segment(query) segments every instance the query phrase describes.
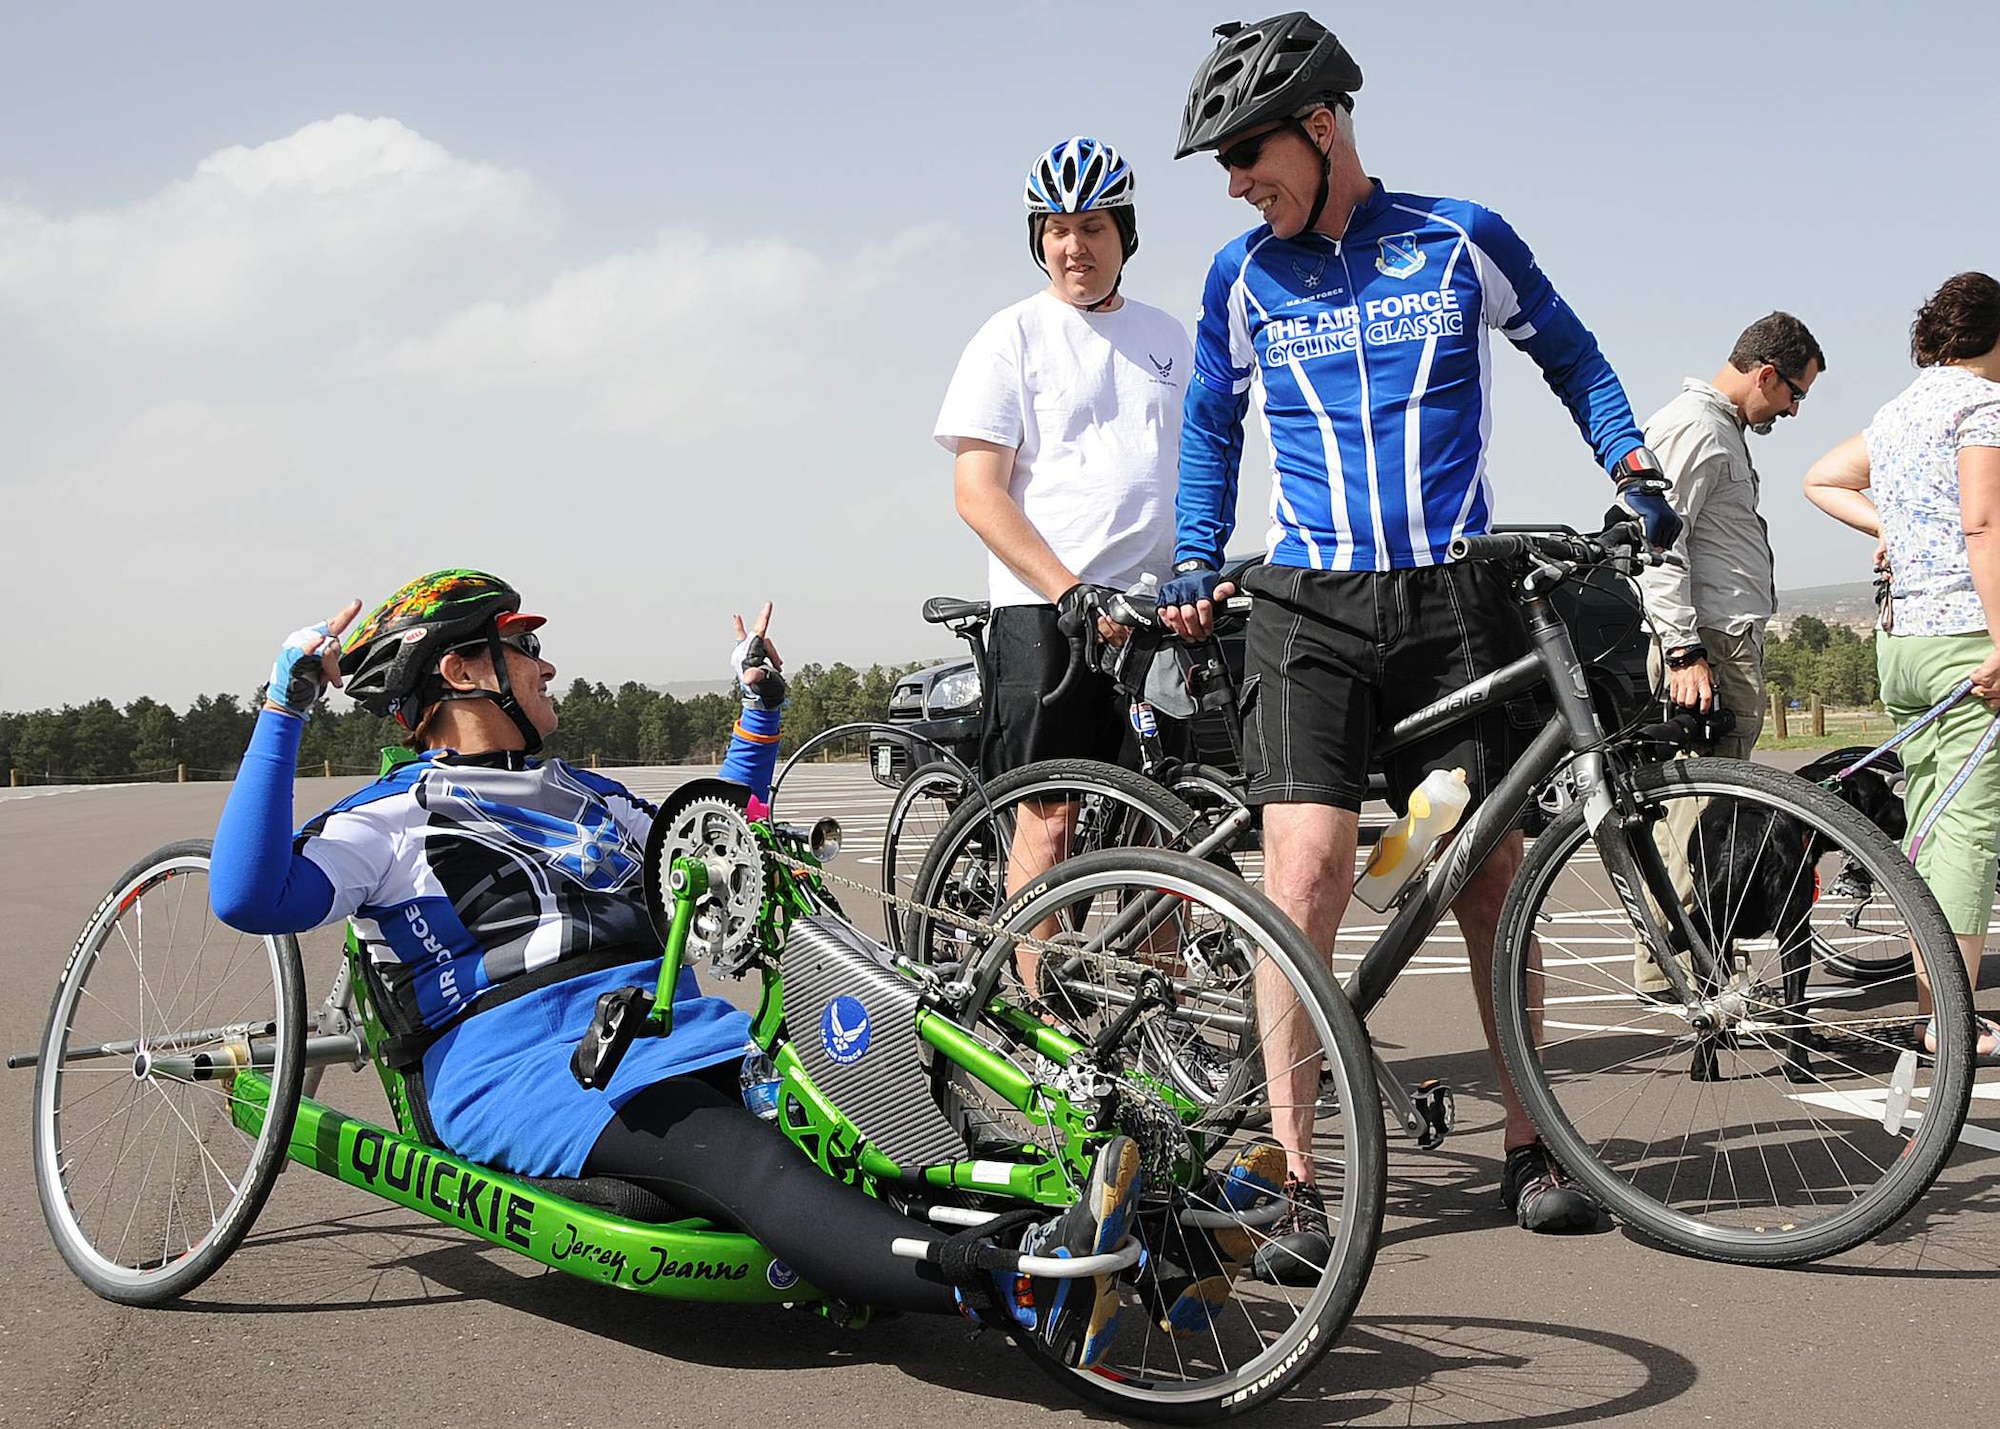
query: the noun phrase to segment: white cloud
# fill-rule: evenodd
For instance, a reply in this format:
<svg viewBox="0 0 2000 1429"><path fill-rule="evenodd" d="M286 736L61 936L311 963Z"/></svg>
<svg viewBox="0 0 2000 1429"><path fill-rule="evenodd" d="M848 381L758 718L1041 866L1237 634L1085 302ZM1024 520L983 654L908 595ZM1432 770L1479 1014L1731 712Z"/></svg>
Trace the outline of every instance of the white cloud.
<svg viewBox="0 0 2000 1429"><path fill-rule="evenodd" d="M386 355L381 366L390 373L433 381L464 395L525 389L567 389L580 394L580 411L591 426L608 431L646 431L681 442L710 434L753 412L799 399L804 376L815 360L839 361L839 338L917 250L943 236L942 228L923 225L847 258L831 258L776 240L725 242L685 228L662 232L651 246L559 274L538 296L516 305L482 301Z"/></svg>
<svg viewBox="0 0 2000 1429"><path fill-rule="evenodd" d="M527 175L456 157L393 119L341 115L256 147L232 146L201 160L193 174L131 205L56 219L17 204L0 204L0 309L116 352L170 345L183 353L294 345L306 333L319 340L383 319L398 304L414 301L432 313L525 256L544 251L558 219L550 199Z"/></svg>
<svg viewBox="0 0 2000 1429"><path fill-rule="evenodd" d="M651 241L566 263L563 254L590 251L540 177L461 157L394 120L343 115L282 138L218 150L180 178L126 204L65 215L0 202L0 602L38 612L16 635L0 673L0 709L146 692L181 704L197 692L254 686L276 637L356 594L375 598L419 570L455 563L489 564L530 585L553 611L573 589L592 615L567 627L565 668L605 679L678 677L680 657L647 632L665 564L679 581L681 617L727 633L726 611L775 594L799 647L851 658L869 625L851 601L914 606L910 593L872 585L828 603L825 583L896 510L869 494L945 480L926 427L961 332L933 332L925 300L952 282L949 231L918 225L884 242L827 247L701 229L668 211ZM924 507L938 528L955 529L947 499ZM898 569L935 559L919 540ZM876 635L897 654L909 637Z"/></svg>

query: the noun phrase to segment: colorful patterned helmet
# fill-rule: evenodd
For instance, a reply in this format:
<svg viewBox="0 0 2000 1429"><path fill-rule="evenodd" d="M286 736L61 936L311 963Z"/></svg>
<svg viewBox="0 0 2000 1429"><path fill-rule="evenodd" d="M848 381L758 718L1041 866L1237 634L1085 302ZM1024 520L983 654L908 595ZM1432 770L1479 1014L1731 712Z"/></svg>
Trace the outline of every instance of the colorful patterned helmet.
<svg viewBox="0 0 2000 1429"><path fill-rule="evenodd" d="M1028 213L1028 239L1032 257L1047 270L1042 250L1042 234L1048 215L1108 211L1120 233L1125 260L1137 251L1138 241L1133 205L1137 182L1129 165L1112 145L1086 136L1076 136L1059 142L1036 159L1027 176L1023 200Z"/></svg>
<svg viewBox="0 0 2000 1429"><path fill-rule="evenodd" d="M1304 12L1287 12L1250 24L1230 22L1216 27L1217 45L1196 73L1186 104L1175 158L1218 147L1224 138L1262 123L1286 118L1313 104L1339 102L1352 109L1352 95L1363 86L1360 67L1338 39Z"/></svg>
<svg viewBox="0 0 2000 1429"><path fill-rule="evenodd" d="M429 573L403 586L376 608L345 642L340 663L347 695L372 713L392 717L406 729L413 729L440 693L435 674L445 651L479 641L495 631L504 634L533 629L545 623L542 616L520 614L520 593L499 577L471 569L449 569Z"/></svg>

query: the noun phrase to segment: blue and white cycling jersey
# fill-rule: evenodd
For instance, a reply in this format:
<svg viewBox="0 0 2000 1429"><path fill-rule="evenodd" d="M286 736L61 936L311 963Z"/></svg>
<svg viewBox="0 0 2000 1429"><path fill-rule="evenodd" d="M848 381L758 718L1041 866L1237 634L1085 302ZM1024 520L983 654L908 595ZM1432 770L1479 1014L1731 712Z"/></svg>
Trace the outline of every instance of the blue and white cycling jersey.
<svg viewBox="0 0 2000 1429"><path fill-rule="evenodd" d="M1387 192L1378 181L1337 240L1313 232L1285 241L1263 224L1220 250L1209 271L1196 329L1194 378L1187 391L1181 444L1176 559L1201 558L1217 564L1233 524L1245 416L1253 395L1270 442L1275 473L1268 559L1278 564L1344 571L1419 567L1441 563L1453 538L1487 530L1493 505L1484 462L1490 422L1490 327L1532 356L1607 470L1643 440L1621 385L1593 338L1544 277L1525 244L1500 216L1472 202Z"/></svg>

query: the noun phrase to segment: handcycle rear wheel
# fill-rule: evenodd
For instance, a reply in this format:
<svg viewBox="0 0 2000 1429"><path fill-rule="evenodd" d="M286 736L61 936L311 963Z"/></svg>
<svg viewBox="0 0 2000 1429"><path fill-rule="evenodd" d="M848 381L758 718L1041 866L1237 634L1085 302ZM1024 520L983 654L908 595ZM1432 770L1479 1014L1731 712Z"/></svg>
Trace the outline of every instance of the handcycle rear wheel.
<svg viewBox="0 0 2000 1429"><path fill-rule="evenodd" d="M1650 823L1632 832L1636 843L1679 809L1686 839L1660 838L1654 847L1681 849L1680 902L1731 961L1726 981L1706 988L1706 1004L1639 994L1632 925L1597 864L1582 802L1557 817L1529 854L1502 910L1493 978L1499 1037L1511 1075L1533 1120L1565 1166L1638 1233L1688 1254L1742 1264L1792 1264L1836 1254L1876 1236L1905 1214L1935 1178L1953 1147L1971 1095L1972 1006L1963 965L1938 905L1895 844L1845 802L1792 776L1731 759L1694 759L1635 770L1631 792ZM1903 974L1860 986L1823 978L1817 887L1847 862L1866 870L1890 916L1874 940L1915 957ZM1926 1050L1926 1019L1935 1016L1934 1052Z"/></svg>
<svg viewBox="0 0 2000 1429"><path fill-rule="evenodd" d="M1104 1033L1145 986L1169 985L1175 1009L1154 1008L1140 1022L1242 1015L1240 987L1210 988L1213 949L1232 942L1255 967L1267 994L1282 988L1291 1004L1272 1003L1295 1037L1295 1065L1318 1065L1316 1102L1306 1114L1311 1162L1305 1181L1324 1200L1326 1240L1288 1285L1268 1282L1241 1271L1209 1324L1181 1337L1161 1327L1166 1281L1196 1266L1215 1268L1216 1173L1259 1153L1283 1165L1271 1132L1274 1092L1261 1075L1225 1079L1226 1092L1208 1103L1189 1099L1159 1074L1142 1028L1130 1025L1098 1065L1115 1086L1115 1128L1139 1142L1148 1179L1139 1222L1149 1250L1147 1281L1122 1286L1125 1305L1109 1357L1092 1371L1065 1368L1029 1337L1020 1337L1032 1355L1084 1397L1125 1413L1174 1422L1201 1422L1250 1410L1277 1396L1311 1369L1346 1324L1365 1287L1380 1230L1385 1186L1384 1133L1366 1035L1324 963L1294 926L1261 893L1218 866L1167 850L1119 849L1085 854L1059 865L1000 910L997 927L1029 935L1052 920L1069 930L1094 998L1028 1004L1035 1023L1009 1022L1000 1010L1023 1005L1011 942L995 938L970 969L969 1022L1031 1063L1034 1029L1049 1024L1085 1043ZM1289 1186L1245 1218L1276 1230L1275 1218L1297 1212L1310 1220L1308 1197ZM1242 1066L1269 1063L1273 1048L1254 1017ZM1252 1232L1252 1248L1280 1246ZM1223 1047L1247 1038L1239 1032L1217 1039Z"/></svg>
<svg viewBox="0 0 2000 1429"><path fill-rule="evenodd" d="M167 844L126 871L91 917L64 967L40 1049L33 1103L33 1156L38 1196L55 1245L67 1264L96 1295L122 1304L155 1305L184 1295L209 1278L247 1234L284 1163L300 1095L305 1017L299 950L292 936L254 937L223 926L210 911L207 840ZM269 1080L270 1094L254 1139L237 1130L237 1067L253 1065Z"/></svg>

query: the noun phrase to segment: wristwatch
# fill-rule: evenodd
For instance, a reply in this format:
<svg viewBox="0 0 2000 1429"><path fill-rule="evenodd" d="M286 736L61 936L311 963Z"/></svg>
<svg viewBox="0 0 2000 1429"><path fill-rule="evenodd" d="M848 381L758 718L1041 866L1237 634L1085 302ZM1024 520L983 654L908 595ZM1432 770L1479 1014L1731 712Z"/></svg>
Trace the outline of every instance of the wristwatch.
<svg viewBox="0 0 2000 1429"><path fill-rule="evenodd" d="M1664 654L1664 663L1670 669L1678 670L1687 668L1698 662L1708 661L1708 652L1699 643L1667 650Z"/></svg>

